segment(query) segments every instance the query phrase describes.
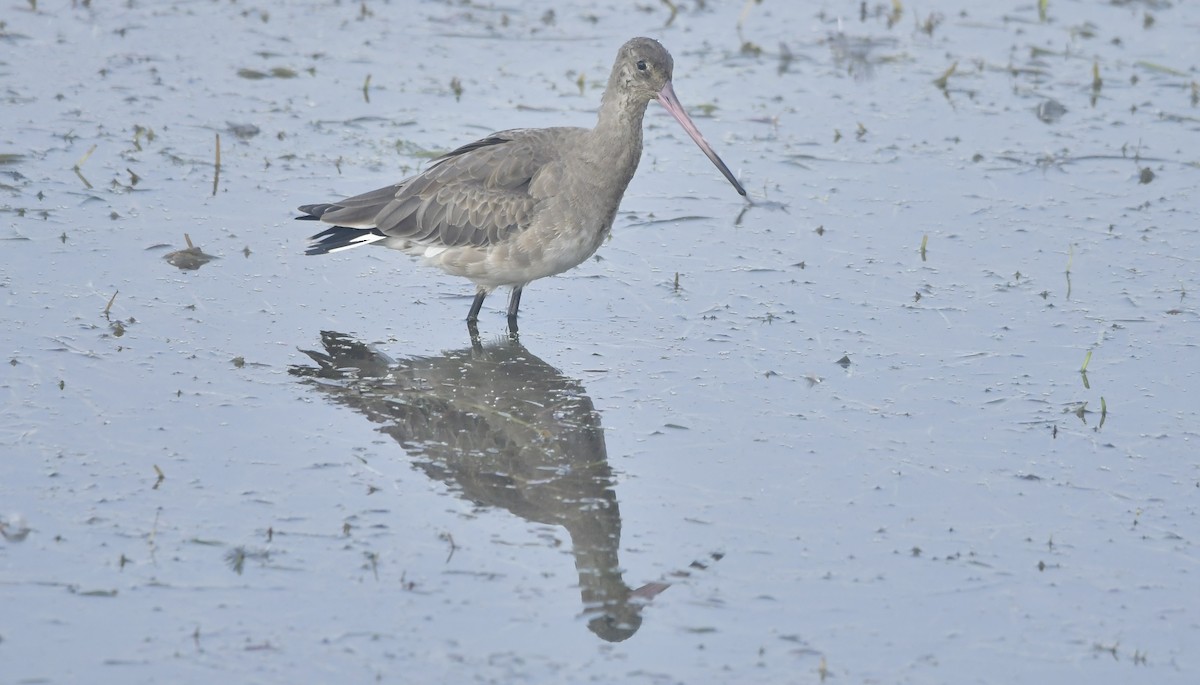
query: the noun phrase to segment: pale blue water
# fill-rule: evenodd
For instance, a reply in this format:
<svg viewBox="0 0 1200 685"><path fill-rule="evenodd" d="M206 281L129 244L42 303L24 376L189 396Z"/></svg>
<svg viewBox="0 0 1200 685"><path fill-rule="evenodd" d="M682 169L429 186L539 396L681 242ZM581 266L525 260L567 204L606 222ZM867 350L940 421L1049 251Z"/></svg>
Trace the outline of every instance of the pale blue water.
<svg viewBox="0 0 1200 685"><path fill-rule="evenodd" d="M1 154L0 195L0 301L4 302L0 503L0 682L521 682L954 683L1196 681L1200 634L1196 552L1200 256L1196 35L1200 17L1190 5L1051 3L1044 23L1035 6L906 6L897 21L859 4L685 3L668 27L666 5L527 3L500 8L453 3L182 3L59 7L41 3L0 14ZM473 358L464 324L472 288L382 249L316 259L302 255L311 226L292 223L294 206L374 189L421 167L435 153L504 127L590 124L616 48L631 35L657 36L675 55L677 94L759 204L748 209L667 115L651 105L642 164L599 259L526 289L517 357L489 367L504 345L503 295L491 298L480 323L487 349ZM360 381L298 377L325 330L373 346ZM596 576L621 617L607 642L589 628L587 582ZM415 369L479 373L449 397L407 380ZM185 272L163 260L187 235L216 261ZM213 196L214 134L221 133L221 174ZM1037 111L1052 99L1066 110L1050 124ZM944 92L932 83L956 63Z"/></svg>

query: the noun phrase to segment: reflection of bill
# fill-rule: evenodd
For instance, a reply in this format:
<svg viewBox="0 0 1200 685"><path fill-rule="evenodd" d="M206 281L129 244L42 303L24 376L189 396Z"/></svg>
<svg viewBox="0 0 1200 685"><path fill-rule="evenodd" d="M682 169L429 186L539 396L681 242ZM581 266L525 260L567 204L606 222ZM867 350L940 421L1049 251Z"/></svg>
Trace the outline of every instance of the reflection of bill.
<svg viewBox="0 0 1200 685"><path fill-rule="evenodd" d="M640 628L642 606L670 585L655 581L633 591L624 583L618 558L621 521L599 415L579 381L568 378L511 339L434 356L395 361L340 333L322 332L323 352L305 351L319 366L294 366L290 373L304 377L334 402L360 411L417 458L417 466L433 479L447 483L460 496L478 504L502 508L532 522L565 527L571 539L588 628L606 641L622 641Z"/></svg>

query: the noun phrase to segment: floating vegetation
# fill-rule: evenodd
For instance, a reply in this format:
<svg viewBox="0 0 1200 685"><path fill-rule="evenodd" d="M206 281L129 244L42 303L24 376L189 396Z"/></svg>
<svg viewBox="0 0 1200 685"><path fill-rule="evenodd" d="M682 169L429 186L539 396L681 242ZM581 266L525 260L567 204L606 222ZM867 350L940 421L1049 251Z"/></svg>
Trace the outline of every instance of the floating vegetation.
<svg viewBox="0 0 1200 685"><path fill-rule="evenodd" d="M243 546L237 546L227 551L224 557L226 564L235 572L239 575L243 573L246 559L254 559L266 564L269 559L269 552L259 549L249 549Z"/></svg>
<svg viewBox="0 0 1200 685"><path fill-rule="evenodd" d="M933 84L938 88L944 92L947 90L948 80L956 71L958 63L956 60L950 66L943 74L933 81Z"/></svg>
<svg viewBox="0 0 1200 685"><path fill-rule="evenodd" d="M662 28L670 27L679 13L679 7L671 0L661 0L662 4L666 5L670 13ZM743 11L743 16L749 8L747 2L747 6ZM739 18L739 27L742 20Z"/></svg>
<svg viewBox="0 0 1200 685"><path fill-rule="evenodd" d="M1075 415L1086 425L1087 402L1085 401L1064 408L1063 413L1071 413Z"/></svg>
<svg viewBox="0 0 1200 685"><path fill-rule="evenodd" d="M1143 60L1137 60L1134 65L1152 71L1179 77L1190 77L1189 73L1184 71L1156 63Z"/></svg>
<svg viewBox="0 0 1200 685"><path fill-rule="evenodd" d="M220 134L216 132L215 137L215 150L214 173L212 194L215 198L218 190L221 165L221 157Z"/></svg>
<svg viewBox="0 0 1200 685"><path fill-rule="evenodd" d="M438 535L438 539L448 543L449 547L448 555L444 563L449 563L456 551L461 548L454 542L452 535L448 532L443 532Z"/></svg>
<svg viewBox="0 0 1200 685"><path fill-rule="evenodd" d="M752 8L755 4L761 4L762 0L746 0L736 22L736 27L739 33L749 15Z"/></svg>
<svg viewBox="0 0 1200 685"><path fill-rule="evenodd" d="M1087 368L1093 352L1090 348L1086 354L1085 359L1079 372L1080 373L1082 382L1085 389L1090 389L1090 385L1087 374Z"/></svg>
<svg viewBox="0 0 1200 685"><path fill-rule="evenodd" d="M135 124L134 127L134 134L133 143L135 151L142 151L142 147L141 142L143 139L148 142L153 142L156 138L155 132L150 128Z"/></svg>
<svg viewBox="0 0 1200 685"><path fill-rule="evenodd" d="M119 292L117 289L114 293L107 303L107 304L103 311L106 320L110 320L110 314L111 308Z"/></svg>
<svg viewBox="0 0 1200 685"><path fill-rule="evenodd" d="M933 12L928 15L924 21L919 23L919 30L931 37L936 29L942 22L945 18L939 13ZM891 24L891 19L889 19L889 28ZM899 17L897 16L897 22Z"/></svg>
<svg viewBox="0 0 1200 685"><path fill-rule="evenodd" d="M783 75L788 71L793 60L794 60L794 56L787 44L781 41L779 54L780 56L780 61L777 70L777 75Z"/></svg>
<svg viewBox="0 0 1200 685"><path fill-rule="evenodd" d="M1069 245L1068 252L1068 260L1065 272L1066 282L1067 286L1066 291L1066 299L1069 300L1071 296L1071 271L1073 259L1073 245Z"/></svg>
<svg viewBox="0 0 1200 685"><path fill-rule="evenodd" d="M89 190L93 188L89 181L84 177L81 171L82 166L86 163L98 146L94 143L76 163L73 168L74 171L77 176L85 185Z"/></svg>
<svg viewBox="0 0 1200 685"><path fill-rule="evenodd" d="M218 257L204 253L201 248L194 245L191 240L189 235L185 233L185 240L188 246L187 248L169 253L163 258L170 264L182 270L197 270L202 266Z"/></svg>
<svg viewBox="0 0 1200 685"><path fill-rule="evenodd" d="M227 130L240 140L247 140L260 134L261 130L257 125L251 124L240 124L227 122Z"/></svg>
<svg viewBox="0 0 1200 685"><path fill-rule="evenodd" d="M275 67L266 72L259 71L254 69L244 68L238 69L237 74L239 77L250 80L260 80L268 78L277 78L288 79L295 78L299 75L295 70L284 67Z"/></svg>
<svg viewBox="0 0 1200 685"><path fill-rule="evenodd" d="M77 594L87 597L104 597L109 598L118 596L118 589L113 589L111 590L94 590L78 591Z"/></svg>
<svg viewBox="0 0 1200 685"><path fill-rule="evenodd" d="M746 41L742 43L740 50L741 53L749 56L758 57L762 55L763 51L762 47L751 41Z"/></svg>

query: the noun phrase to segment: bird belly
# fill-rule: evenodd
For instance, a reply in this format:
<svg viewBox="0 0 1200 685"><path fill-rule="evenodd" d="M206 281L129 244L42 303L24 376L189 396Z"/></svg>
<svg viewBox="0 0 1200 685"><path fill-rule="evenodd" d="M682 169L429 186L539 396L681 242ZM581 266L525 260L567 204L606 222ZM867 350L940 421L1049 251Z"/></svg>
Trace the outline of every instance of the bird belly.
<svg viewBox="0 0 1200 685"><path fill-rule="evenodd" d="M607 227L558 228L532 226L500 244L491 246L427 247L413 245L405 251L450 274L466 278L488 291L501 286L520 286L535 280L564 272L580 264L597 251L607 233Z"/></svg>

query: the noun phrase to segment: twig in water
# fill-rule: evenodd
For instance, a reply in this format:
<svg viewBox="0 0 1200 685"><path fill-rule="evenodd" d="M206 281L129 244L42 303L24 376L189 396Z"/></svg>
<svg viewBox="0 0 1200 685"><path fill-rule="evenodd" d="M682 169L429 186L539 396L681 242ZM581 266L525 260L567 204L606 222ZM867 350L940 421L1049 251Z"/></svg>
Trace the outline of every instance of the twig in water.
<svg viewBox="0 0 1200 685"><path fill-rule="evenodd" d="M107 304L103 312L106 320L110 320L110 311L112 306L119 291L120 290L116 290L110 299Z"/></svg>
<svg viewBox="0 0 1200 685"><path fill-rule="evenodd" d="M221 153L220 136L219 132L215 134L215 165L213 186L212 195L215 197L217 193L219 182L219 178L221 166Z"/></svg>
<svg viewBox="0 0 1200 685"><path fill-rule="evenodd" d="M73 167L73 169L77 176L85 185L89 190L93 188L89 181L85 178L81 172L81 168L86 162L97 148L97 144L93 144L84 154Z"/></svg>

